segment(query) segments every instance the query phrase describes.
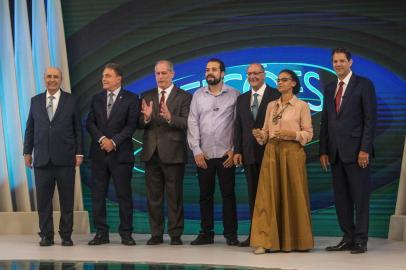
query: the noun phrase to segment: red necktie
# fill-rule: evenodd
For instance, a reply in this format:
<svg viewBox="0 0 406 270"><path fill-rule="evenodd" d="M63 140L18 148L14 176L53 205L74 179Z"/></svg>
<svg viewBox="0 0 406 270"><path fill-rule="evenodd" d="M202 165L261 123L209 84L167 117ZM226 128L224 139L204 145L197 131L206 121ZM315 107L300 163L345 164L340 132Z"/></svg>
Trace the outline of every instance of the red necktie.
<svg viewBox="0 0 406 270"><path fill-rule="evenodd" d="M340 80L339 85L335 99L335 104L336 112L338 113L340 109L342 95L343 91L343 87L344 83L345 82L341 81Z"/></svg>
<svg viewBox="0 0 406 270"><path fill-rule="evenodd" d="M162 107L165 102L165 91L161 91L161 96L159 106L160 112L162 111Z"/></svg>

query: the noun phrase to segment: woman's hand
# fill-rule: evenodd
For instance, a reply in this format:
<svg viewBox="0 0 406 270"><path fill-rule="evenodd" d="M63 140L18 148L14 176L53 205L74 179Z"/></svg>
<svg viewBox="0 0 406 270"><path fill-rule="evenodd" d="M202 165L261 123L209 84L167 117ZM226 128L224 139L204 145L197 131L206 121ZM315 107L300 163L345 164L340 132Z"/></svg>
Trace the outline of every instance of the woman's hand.
<svg viewBox="0 0 406 270"><path fill-rule="evenodd" d="M267 132L261 129L253 129L252 132L253 135L259 144L264 144L266 141L268 137L267 134Z"/></svg>
<svg viewBox="0 0 406 270"><path fill-rule="evenodd" d="M294 131L292 131L280 129L281 130L274 131L274 136L277 138L289 139L294 140L296 137L296 132Z"/></svg>

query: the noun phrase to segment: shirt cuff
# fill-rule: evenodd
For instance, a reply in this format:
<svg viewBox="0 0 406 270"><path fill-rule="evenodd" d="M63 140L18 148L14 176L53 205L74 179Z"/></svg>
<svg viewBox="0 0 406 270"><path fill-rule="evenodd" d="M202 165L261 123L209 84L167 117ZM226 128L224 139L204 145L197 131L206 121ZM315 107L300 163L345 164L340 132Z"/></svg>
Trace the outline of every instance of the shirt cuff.
<svg viewBox="0 0 406 270"><path fill-rule="evenodd" d="M98 143L102 143L100 142L105 138L107 137L105 136L103 136L99 138Z"/></svg>
<svg viewBox="0 0 406 270"><path fill-rule="evenodd" d="M194 149L192 151L194 156L196 156L203 153L203 151L199 148Z"/></svg>

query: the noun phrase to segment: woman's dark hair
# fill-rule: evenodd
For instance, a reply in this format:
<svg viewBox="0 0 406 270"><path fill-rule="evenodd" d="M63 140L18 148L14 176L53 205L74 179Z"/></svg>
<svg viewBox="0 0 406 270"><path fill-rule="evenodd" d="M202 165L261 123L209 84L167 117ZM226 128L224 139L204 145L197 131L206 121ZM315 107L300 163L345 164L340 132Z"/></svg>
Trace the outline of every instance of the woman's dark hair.
<svg viewBox="0 0 406 270"><path fill-rule="evenodd" d="M284 73L288 73L292 79L292 80L296 82L296 84L293 88L293 94L297 95L299 93L301 85L300 86L300 82L297 75L296 74L296 73L291 70L287 69L285 69L281 71L280 70L279 74Z"/></svg>

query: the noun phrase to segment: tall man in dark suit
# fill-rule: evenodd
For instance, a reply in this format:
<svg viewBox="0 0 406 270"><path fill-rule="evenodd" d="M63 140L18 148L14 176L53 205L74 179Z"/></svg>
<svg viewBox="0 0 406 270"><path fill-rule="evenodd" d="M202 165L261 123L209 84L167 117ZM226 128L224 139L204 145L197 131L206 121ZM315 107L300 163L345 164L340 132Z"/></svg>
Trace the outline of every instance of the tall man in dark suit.
<svg viewBox="0 0 406 270"><path fill-rule="evenodd" d="M251 87L251 90L241 95L237 98L235 126L234 131L234 164L237 166L244 166L245 173L247 182L250 212L251 219L254 207L260 169L265 146L259 145L252 134L252 130L258 128L262 128L264 123L267 106L270 101L278 99L281 95L277 90L265 84L265 71L263 66L258 63L254 63L248 66L247 73L248 81ZM245 247L249 246L250 240L250 236L244 241L240 242L239 247Z"/></svg>
<svg viewBox="0 0 406 270"><path fill-rule="evenodd" d="M71 236L73 225L74 188L75 178L75 166L80 166L83 160L82 139L81 123L75 105L75 99L68 93L61 90L62 74L58 68L48 67L45 73L45 79L46 91L32 98L29 115L27 121L24 142L24 157L26 166L32 167L32 154L34 150L34 160L33 164L36 183L37 205L38 209L40 233L40 246L49 246L54 244L54 234L52 199L56 183L58 188L61 212L59 231L63 246L73 246Z"/></svg>
<svg viewBox="0 0 406 270"><path fill-rule="evenodd" d="M325 90L320 135L320 164L326 170L331 163L332 167L333 185L337 214L340 226L344 234L341 242L334 246L326 247L327 251L351 250L351 254L363 253L367 250L369 215L369 209L371 173L370 162L373 152L373 144L376 121L376 97L373 83L368 79L354 74L351 70L352 62L351 53L343 48L337 48L332 51L333 66L339 79L327 85Z"/></svg>
<svg viewBox="0 0 406 270"><path fill-rule="evenodd" d="M173 64L165 59L156 63L155 68L156 88L146 92L142 96L142 114L139 120L139 126L144 129L143 148L141 158L145 163L149 219L151 230L151 238L147 241L147 245L155 245L163 243L164 223L163 203L165 194L167 199L168 211L168 233L171 238L170 245L182 245L181 236L183 232L184 224L183 201L183 182L185 167L187 160L187 145L186 141L187 119L192 96L174 85L172 81L174 76Z"/></svg>
<svg viewBox="0 0 406 270"><path fill-rule="evenodd" d="M135 245L135 242L131 235L133 227L133 208L131 184L132 171L134 159L133 150L132 136L136 128L139 111L139 101L137 95L126 90L122 89L122 84L123 74L120 65L113 63L105 65L102 80L104 91L93 96L87 121L87 128L92 138L90 151L92 175L92 202L94 222L97 231L95 237L89 243L89 245L97 245L109 243L109 235L108 226L106 222L106 203L105 201L108 190L109 182L112 178L115 189L119 206L120 223L119 228L119 232L123 245Z"/></svg>

